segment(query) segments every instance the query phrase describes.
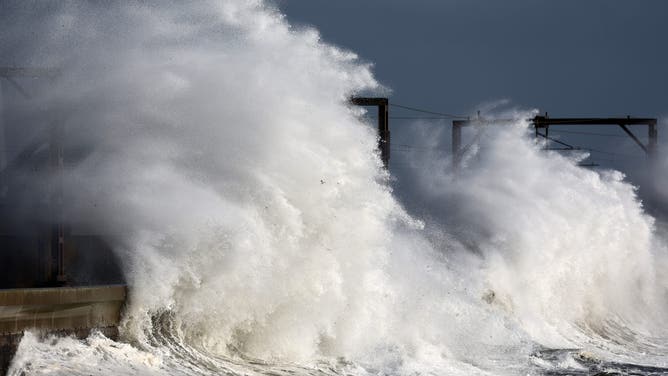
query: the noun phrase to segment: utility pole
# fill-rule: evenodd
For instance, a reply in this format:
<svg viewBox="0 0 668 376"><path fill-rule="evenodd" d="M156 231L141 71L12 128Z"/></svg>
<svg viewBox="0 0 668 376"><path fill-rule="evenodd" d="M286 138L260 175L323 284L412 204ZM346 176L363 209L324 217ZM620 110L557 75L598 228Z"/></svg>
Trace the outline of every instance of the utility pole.
<svg viewBox="0 0 668 376"><path fill-rule="evenodd" d="M379 139L378 144L378 148L380 152L381 159L385 168L389 167L390 151L390 142L389 117L388 115L389 111L389 103L388 98L370 97L353 97L349 100L352 104L360 106L376 106L378 109L378 133Z"/></svg>
<svg viewBox="0 0 668 376"><path fill-rule="evenodd" d="M479 112L477 117L473 119L461 120L452 120L452 164L453 162L452 168L455 173L460 169L463 157L467 150L471 149L471 146L480 140L485 126L491 125L510 124L516 120L510 119L486 119L481 117ZM475 126L479 128L478 131L470 142L466 146L462 147L462 128L469 126Z"/></svg>
<svg viewBox="0 0 668 376"><path fill-rule="evenodd" d="M658 139L657 123L657 119L651 119L654 121L649 122L648 127L648 139L649 141L647 147L647 151L650 157L655 160L656 158L656 151Z"/></svg>
<svg viewBox="0 0 668 376"><path fill-rule="evenodd" d="M51 283L60 284L65 283L67 279L65 272L65 240L66 236L64 210L63 174L64 170L63 135L63 127L61 119L56 119L51 128L49 147L49 161L51 172L52 181L50 207L52 220L50 236L51 269L50 267Z"/></svg>
<svg viewBox="0 0 668 376"><path fill-rule="evenodd" d="M4 170L7 165L7 147L5 139L5 131L4 108L4 93L3 88L2 81L0 78L0 172ZM0 181L0 199L2 199L4 194L4 182Z"/></svg>
<svg viewBox="0 0 668 376"><path fill-rule="evenodd" d="M458 171L461 164L462 157L461 146L462 128L463 124L459 121L455 120L452 124L452 134L451 138L452 144L452 161L453 165L452 167L454 172Z"/></svg>

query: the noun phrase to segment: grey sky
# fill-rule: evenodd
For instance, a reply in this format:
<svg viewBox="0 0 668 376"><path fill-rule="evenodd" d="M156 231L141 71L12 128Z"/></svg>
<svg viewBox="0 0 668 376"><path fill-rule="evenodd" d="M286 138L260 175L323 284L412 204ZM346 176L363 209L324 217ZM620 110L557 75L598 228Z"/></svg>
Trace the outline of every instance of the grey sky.
<svg viewBox="0 0 668 376"><path fill-rule="evenodd" d="M554 116L627 116L663 117L668 111L668 1L536 1L520 0L502 1L460 0L456 1L340 0L276 0L277 4L293 24L314 26L320 31L324 40L355 51L363 59L374 63L377 78L393 90L391 101L451 113L474 113L480 103L507 98L519 108L537 108ZM642 157L642 151L629 140L618 137L593 137L561 134L561 139L574 144L620 151ZM402 134L400 119L392 122L393 137L405 140L409 135ZM616 156L611 163L609 155L599 155L599 163L624 168ZM601 132L623 135L618 128L585 128L581 131ZM659 127L659 139L668 140L668 129ZM646 129L634 128L640 136L646 136Z"/></svg>

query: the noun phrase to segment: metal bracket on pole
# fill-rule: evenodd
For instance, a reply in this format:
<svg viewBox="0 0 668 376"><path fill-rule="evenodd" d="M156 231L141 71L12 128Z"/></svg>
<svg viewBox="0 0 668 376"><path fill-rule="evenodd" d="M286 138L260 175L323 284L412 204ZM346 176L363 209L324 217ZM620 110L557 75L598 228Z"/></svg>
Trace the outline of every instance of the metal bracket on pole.
<svg viewBox="0 0 668 376"><path fill-rule="evenodd" d="M609 125L618 126L623 129L626 134L647 154L650 159L654 158L657 142L658 135L657 130L657 118L634 118L630 117L622 118L548 118L545 116L536 116L531 120L535 128L546 128L550 125ZM647 145L643 144L628 128L627 125L647 125L649 130L648 135L649 140Z"/></svg>
<svg viewBox="0 0 668 376"><path fill-rule="evenodd" d="M618 124L620 128L622 128L627 135L629 135L637 145L645 151L645 153L649 153L647 148L624 124Z"/></svg>

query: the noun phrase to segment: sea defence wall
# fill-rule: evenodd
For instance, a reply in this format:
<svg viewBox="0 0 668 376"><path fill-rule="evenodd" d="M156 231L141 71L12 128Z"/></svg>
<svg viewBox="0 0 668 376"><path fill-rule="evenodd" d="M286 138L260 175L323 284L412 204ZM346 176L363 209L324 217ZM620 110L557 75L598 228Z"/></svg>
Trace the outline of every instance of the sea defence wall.
<svg viewBox="0 0 668 376"><path fill-rule="evenodd" d="M84 337L89 334L91 330L99 330L111 338L118 336L118 325L127 294L127 287L123 285L105 285L101 286L9 289L0 290L0 374L5 374L12 357L25 330L35 330L41 333L57 333Z"/></svg>

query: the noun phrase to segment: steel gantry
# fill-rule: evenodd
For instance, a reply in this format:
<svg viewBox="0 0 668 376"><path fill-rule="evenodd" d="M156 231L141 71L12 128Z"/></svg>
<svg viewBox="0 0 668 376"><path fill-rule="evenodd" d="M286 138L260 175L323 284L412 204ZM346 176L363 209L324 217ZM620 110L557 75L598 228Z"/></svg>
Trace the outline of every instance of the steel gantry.
<svg viewBox="0 0 668 376"><path fill-rule="evenodd" d="M378 147L383 165L387 168L389 163L390 155L390 134L388 118L389 104L388 98L380 97L353 97L349 100L352 104L360 106L375 106L378 110L378 135L379 139L378 143Z"/></svg>
<svg viewBox="0 0 668 376"><path fill-rule="evenodd" d="M596 125L606 125L619 126L646 154L651 158L656 153L656 149L658 137L657 122L657 118L633 118L629 116L625 118L550 118L546 116L536 116L531 120L538 134L540 129L544 129L544 136L548 137L549 125L573 125L577 126ZM648 144L643 144L632 131L627 126L630 125L648 125Z"/></svg>
<svg viewBox="0 0 668 376"><path fill-rule="evenodd" d="M544 116L536 116L529 120L534 128L537 137L542 137L549 141L554 141L573 149L571 146L549 137L549 127L552 125L584 126L597 125L610 125L620 127L646 154L651 161L655 157L658 139L657 118L636 118L628 116L621 118L551 118L546 115ZM462 158L468 147L462 148L462 127L477 125L482 126L492 124L508 124L518 121L515 119L478 119L457 120L453 120L452 125L452 151L453 169L457 170L460 166ZM627 127L630 125L647 125L648 129L648 142L645 144L639 140L637 136ZM472 142L476 142L481 134L480 130Z"/></svg>

